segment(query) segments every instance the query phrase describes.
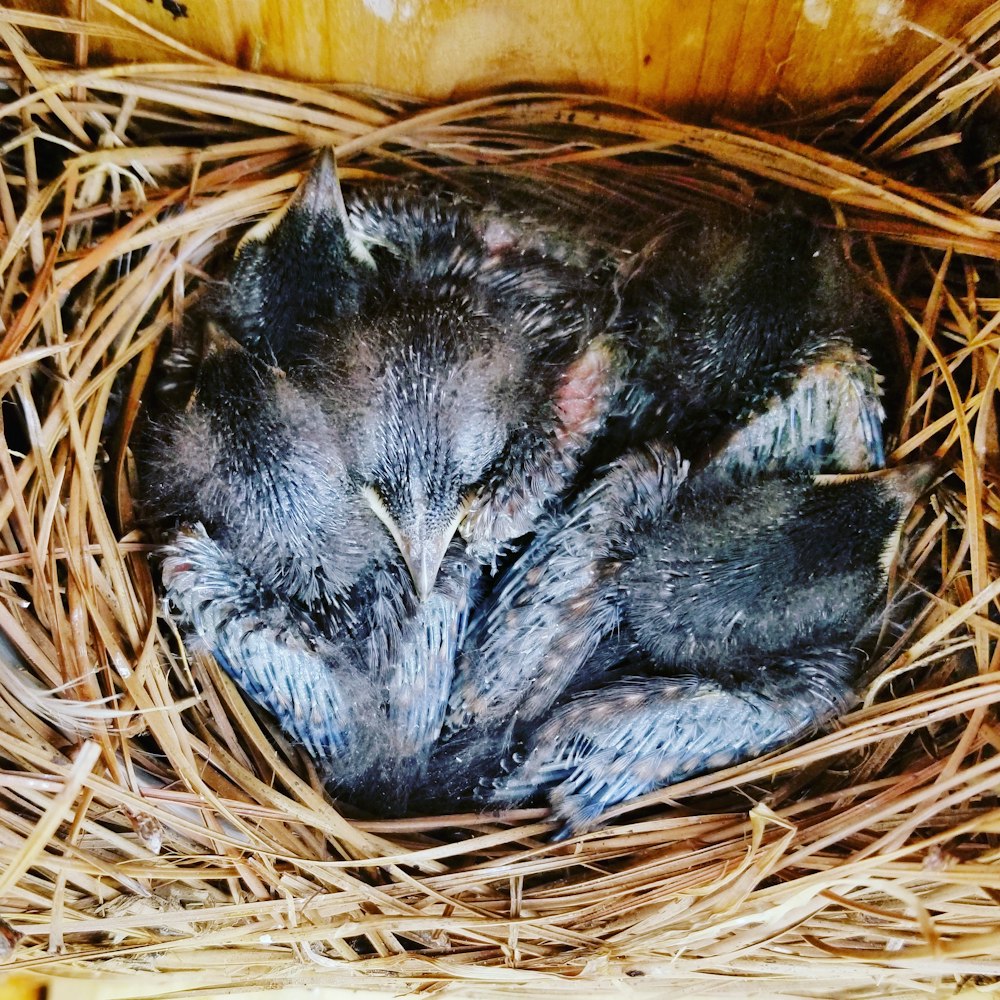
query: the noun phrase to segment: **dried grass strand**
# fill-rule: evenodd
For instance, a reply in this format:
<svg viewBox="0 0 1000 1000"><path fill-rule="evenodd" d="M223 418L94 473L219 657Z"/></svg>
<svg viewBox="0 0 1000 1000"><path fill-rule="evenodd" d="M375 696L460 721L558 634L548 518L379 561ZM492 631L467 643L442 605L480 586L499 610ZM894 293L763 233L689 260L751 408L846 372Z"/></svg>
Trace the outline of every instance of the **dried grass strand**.
<svg viewBox="0 0 1000 1000"><path fill-rule="evenodd" d="M997 424L1000 342L998 183L989 163L961 167L965 125L995 85L1000 5L995 3L867 109L858 135L866 156L826 143L831 122L797 123L797 138L735 122L688 126L651 110L577 94L498 94L442 106L266 78L209 62L87 67L84 21L0 11L0 83L13 89L0 111L0 321L0 380L6 445L0 453L0 733L0 864L4 918L21 935L9 967L75 976L151 970L191 975L190 988L212 993L236 985L335 984L429 991L451 987L485 997L567 991L586 997L629 983L723 995L852 998L926 994L947 977L999 976L1000 882L997 703L1000 697L1000 574L991 544L1000 524ZM673 212L719 202L762 209L783 189L808 196L821 224L835 226L890 315L892 332L906 361L893 460L935 454L948 475L912 526L898 581L924 590L912 624L898 634L888 628L863 701L835 730L760 760L679 783L609 812L606 827L555 846L544 810L392 820L352 819L327 798L312 768L247 702L207 654L184 654L145 560L151 547L131 525L129 440L159 343L183 327L203 281L245 227L282 203L298 182L314 148L334 144L345 180L417 174L475 188L483 173L557 192L567 206ZM23 39L23 27L75 36L78 67L41 59ZM912 179L938 161L961 191ZM112 33L133 35L126 16Z"/></svg>

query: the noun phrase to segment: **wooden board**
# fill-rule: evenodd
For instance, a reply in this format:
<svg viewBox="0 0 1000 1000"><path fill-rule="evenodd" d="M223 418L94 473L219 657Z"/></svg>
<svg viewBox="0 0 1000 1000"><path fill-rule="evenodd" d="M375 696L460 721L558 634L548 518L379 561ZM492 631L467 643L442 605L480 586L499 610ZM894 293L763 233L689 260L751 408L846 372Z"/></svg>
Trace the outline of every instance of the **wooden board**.
<svg viewBox="0 0 1000 1000"><path fill-rule="evenodd" d="M989 5L983 0L596 0L117 0L13 0L12 6L64 13L101 25L142 24L197 51L231 64L292 77L358 83L441 100L521 84L587 90L666 108L733 114L806 111L844 95L886 87L933 45ZM88 42L87 58L160 60L177 57L159 42L94 36Z"/></svg>
<svg viewBox="0 0 1000 1000"><path fill-rule="evenodd" d="M48 990L46 983L41 977L17 975L0 976L0 1000L50 1000L47 996ZM78 995L76 1000L85 1000Z"/></svg>

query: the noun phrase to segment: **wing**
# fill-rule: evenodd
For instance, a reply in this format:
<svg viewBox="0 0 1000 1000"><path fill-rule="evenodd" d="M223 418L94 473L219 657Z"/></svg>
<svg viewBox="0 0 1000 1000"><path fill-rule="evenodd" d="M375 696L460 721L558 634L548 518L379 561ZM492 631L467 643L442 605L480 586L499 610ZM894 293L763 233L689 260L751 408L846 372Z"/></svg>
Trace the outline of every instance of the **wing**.
<svg viewBox="0 0 1000 1000"><path fill-rule="evenodd" d="M367 642L368 658L387 706L388 723L387 742L378 772L373 774L364 801L380 814L397 814L407 809L413 789L424 782L432 750L442 732L459 649L464 641L469 612L474 601L480 574L479 567L454 544L433 592L407 615L394 616L398 626L391 621L375 623ZM385 640L395 632L397 637L391 644ZM390 578L387 570L382 579Z"/></svg>
<svg viewBox="0 0 1000 1000"><path fill-rule="evenodd" d="M623 287L623 337L632 361L622 408L632 438L668 436L690 458L699 460L705 449L767 409L773 399L788 397L796 380L811 367L824 362L844 365L864 394L873 375L860 370L867 363L856 352L869 346L883 346L879 333L878 312L854 276L835 241L810 222L780 211L763 218L713 217L682 229L660 244ZM773 428L779 455L791 456L795 440L782 444L780 427ZM770 450L763 424L758 438L748 446ZM809 399L803 398L797 412L804 416ZM807 449L814 447L808 436L802 441Z"/></svg>
<svg viewBox="0 0 1000 1000"><path fill-rule="evenodd" d="M386 720L374 685L350 645L337 643L309 628L307 620L269 593L239 565L230 553L211 539L200 525L179 530L164 559L162 573L168 598L178 610L182 621L213 651L223 668L257 703L273 714L286 735L306 749L324 768L333 785L352 790L385 751Z"/></svg>
<svg viewBox="0 0 1000 1000"><path fill-rule="evenodd" d="M741 659L703 672L689 672L683 676L633 678L578 696L556 711L530 741L523 764L496 784L494 803L522 802L544 794L561 825L558 840L591 828L606 809L682 779L754 758L800 738L843 712L852 698L852 683L860 656L856 651L832 647L799 649L772 660Z"/></svg>
<svg viewBox="0 0 1000 1000"><path fill-rule="evenodd" d="M883 468L885 461L882 426L885 416L880 397L881 378L866 357L846 343L836 343L824 348L819 357L804 366L784 395L775 395L760 412L753 414L746 422L723 435L711 449L710 469L740 476L783 473L865 472Z"/></svg>
<svg viewBox="0 0 1000 1000"><path fill-rule="evenodd" d="M581 667L591 659L601 639L614 629L619 617L617 579L620 564L643 522L666 516L687 468L670 446L655 446L632 453L610 467L594 488L541 530L533 543L507 573L495 597L474 620L449 705L447 729L452 732L471 726L490 728L517 713L521 719L534 719L546 711L576 677Z"/></svg>

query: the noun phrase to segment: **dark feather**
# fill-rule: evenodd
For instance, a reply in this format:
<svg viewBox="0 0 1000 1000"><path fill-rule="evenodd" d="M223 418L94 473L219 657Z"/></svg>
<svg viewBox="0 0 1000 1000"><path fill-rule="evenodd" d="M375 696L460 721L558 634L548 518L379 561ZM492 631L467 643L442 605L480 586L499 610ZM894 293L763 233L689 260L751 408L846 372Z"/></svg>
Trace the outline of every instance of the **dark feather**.
<svg viewBox="0 0 1000 1000"><path fill-rule="evenodd" d="M615 439L669 438L686 456L699 460L706 449L805 384L802 379L811 368L852 358L857 379L866 385L874 379L862 352L877 342L884 322L849 269L837 244L811 222L781 211L760 219L718 214L676 228L623 280L621 320L626 353L631 363L615 429ZM831 461L815 471L837 470L835 447L824 457Z"/></svg>
<svg viewBox="0 0 1000 1000"><path fill-rule="evenodd" d="M543 791L568 829L585 828L606 808L681 777L737 762L791 741L835 716L851 700L855 669L861 658L855 645L883 591L902 522L931 474L926 466L842 478L757 480L742 484L706 474L676 490L671 483L655 516L629 520L616 538L619 520L591 504L587 527L606 544L574 547L574 510L564 526L536 541L512 572L523 601L527 633L513 632L510 612L490 620L478 644L491 668L487 691L515 691L505 711L517 720L526 747L524 763L496 784L496 802L526 800ZM576 581L601 576L604 600L598 611L587 605L582 621L564 613L547 620L542 635L533 630L534 609L560 602ZM547 650L578 649L581 634L588 639L572 670L576 691L548 717L540 714L567 691L567 675L561 657L542 653L529 687L522 682L523 661L535 644ZM491 705L492 713L468 712L467 739L491 737L505 708ZM617 480L624 461L607 474Z"/></svg>
<svg viewBox="0 0 1000 1000"><path fill-rule="evenodd" d="M484 563L493 564L554 504L576 475L578 460L602 425L615 386L617 357L605 333L612 295L601 277L606 258L555 233L440 191L383 187L342 194L331 157L324 156L285 210L251 230L238 249L231 276L210 295L201 330L208 352L193 378L193 392L151 421L141 450L146 509L172 529L175 550L213 545L215 558L168 560L164 581L184 623L213 648L231 674L276 715L295 740L321 749L329 742L356 770L341 785L362 786L387 809L400 808L441 727L458 649ZM337 702L341 683L359 696L359 719L340 718L339 707L311 736L305 727L314 682L321 701ZM335 647L353 662L340 681L319 681L320 665ZM282 620L280 635L256 627L265 611ZM359 730L370 725L377 748L370 753ZM231 607L231 589L244 597Z"/></svg>

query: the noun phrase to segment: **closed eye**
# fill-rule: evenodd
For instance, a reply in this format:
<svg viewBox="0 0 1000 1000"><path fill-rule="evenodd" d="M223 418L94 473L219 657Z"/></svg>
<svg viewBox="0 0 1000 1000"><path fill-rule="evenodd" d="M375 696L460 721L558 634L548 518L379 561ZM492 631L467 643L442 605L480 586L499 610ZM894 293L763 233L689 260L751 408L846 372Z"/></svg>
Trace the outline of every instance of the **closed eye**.
<svg viewBox="0 0 1000 1000"><path fill-rule="evenodd" d="M391 513L381 491L376 484L367 484L361 488L361 494L378 518L387 527L399 547L402 541L402 534ZM467 492L459 505L453 518L444 531L444 536L449 538L453 536L467 516L479 494L473 489Z"/></svg>

